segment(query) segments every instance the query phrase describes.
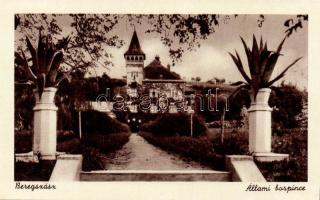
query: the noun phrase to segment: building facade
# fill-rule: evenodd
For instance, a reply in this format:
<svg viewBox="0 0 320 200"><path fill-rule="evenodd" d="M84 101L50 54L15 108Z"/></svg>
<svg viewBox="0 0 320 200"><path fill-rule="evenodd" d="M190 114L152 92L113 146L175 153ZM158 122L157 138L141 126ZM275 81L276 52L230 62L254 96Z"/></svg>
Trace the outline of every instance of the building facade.
<svg viewBox="0 0 320 200"><path fill-rule="evenodd" d="M146 103L147 100L150 105L143 107L145 112L155 113L162 112L177 113L183 106L185 104L184 99L185 81L181 79L177 73L171 71L170 65L164 67L161 62L159 56L155 56L154 60L145 67L144 63L146 56L140 45L137 33L134 31L128 50L125 52L124 57L126 61L126 66L127 94L130 98L127 103L128 107L131 112L137 112L142 107L134 102L141 102L141 97L143 97Z"/></svg>

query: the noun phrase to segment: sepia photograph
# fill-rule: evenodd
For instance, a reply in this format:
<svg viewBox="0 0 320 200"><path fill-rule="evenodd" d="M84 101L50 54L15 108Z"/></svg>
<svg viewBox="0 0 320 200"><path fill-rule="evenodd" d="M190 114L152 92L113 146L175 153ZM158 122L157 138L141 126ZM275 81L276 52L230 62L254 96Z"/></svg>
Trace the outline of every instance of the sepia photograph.
<svg viewBox="0 0 320 200"><path fill-rule="evenodd" d="M249 183L272 182L308 182L308 26L309 14L158 14L72 13L68 14L40 13L14 13L14 23L14 120L14 180L18 187L28 187L28 181L42 181L34 187L56 187L49 184L57 181L68 182L108 182L113 181L146 182L245 182ZM246 191L270 191L270 185L247 184ZM274 190L287 191L288 187L277 186ZM290 185L292 190L302 190L300 186Z"/></svg>

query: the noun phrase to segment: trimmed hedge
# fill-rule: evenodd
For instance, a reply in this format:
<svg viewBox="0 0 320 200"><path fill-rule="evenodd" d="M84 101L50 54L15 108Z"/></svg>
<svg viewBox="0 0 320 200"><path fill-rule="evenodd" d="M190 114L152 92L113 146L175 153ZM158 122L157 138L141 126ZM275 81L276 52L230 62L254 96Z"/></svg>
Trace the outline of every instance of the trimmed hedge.
<svg viewBox="0 0 320 200"><path fill-rule="evenodd" d="M57 151L59 152L63 152L71 154L79 154L81 151L81 142L79 138L72 138L72 139L61 141L57 143Z"/></svg>
<svg viewBox="0 0 320 200"><path fill-rule="evenodd" d="M139 134L144 138L150 143L161 148L166 151L178 154L186 158L194 160L218 170L223 170L225 167L224 156L216 154L213 150L212 142L206 137L200 137L194 138L186 136L167 136L169 137L161 136L155 136L151 133L147 132L140 132Z"/></svg>
<svg viewBox="0 0 320 200"><path fill-rule="evenodd" d="M116 133L105 135L99 134L95 134L87 135L87 136L83 138L83 144L87 146L91 146L95 148L99 149L100 152L104 153L108 153L119 149L125 144L129 141L130 133L125 132L123 133Z"/></svg>
<svg viewBox="0 0 320 200"><path fill-rule="evenodd" d="M83 162L82 163L82 170L84 171L103 170L105 169L104 166L103 162L101 157L102 157L100 152L98 149L91 146L84 146L80 149L82 149Z"/></svg>
<svg viewBox="0 0 320 200"><path fill-rule="evenodd" d="M142 125L141 128L142 131L151 132L156 136L190 136L190 132L191 122L190 115L188 115L184 113L172 114L167 113L161 115L157 118L154 120L149 122ZM205 135L207 131L207 128L205 123L201 118L196 115L193 115L193 136L198 137L196 136Z"/></svg>
<svg viewBox="0 0 320 200"><path fill-rule="evenodd" d="M104 163L102 159L103 156L102 153L109 153L115 151L119 149L125 144L129 141L129 139L130 133L115 133L106 135L97 134L93 134L84 138L83 137L81 151L82 151L83 159L82 170L85 171L100 170L104 170L105 168Z"/></svg>
<svg viewBox="0 0 320 200"><path fill-rule="evenodd" d="M82 112L82 130L84 133L93 134L106 134L122 132L130 132L128 125L122 123L117 120L110 117L105 113L91 110L93 111L86 111Z"/></svg>

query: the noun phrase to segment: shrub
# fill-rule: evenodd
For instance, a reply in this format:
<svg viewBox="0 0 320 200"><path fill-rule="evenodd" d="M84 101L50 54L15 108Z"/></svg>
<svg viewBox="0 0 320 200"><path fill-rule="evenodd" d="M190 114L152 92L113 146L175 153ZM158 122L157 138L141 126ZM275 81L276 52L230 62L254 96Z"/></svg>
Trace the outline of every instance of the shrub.
<svg viewBox="0 0 320 200"><path fill-rule="evenodd" d="M79 138L71 138L71 139L60 141L58 141L57 146L57 151L62 152L68 153L71 154L79 154L81 151L81 143Z"/></svg>
<svg viewBox="0 0 320 200"><path fill-rule="evenodd" d="M32 151L33 137L32 139L33 132L30 130L22 130L20 131L15 131L14 139L14 143L15 153L26 153Z"/></svg>
<svg viewBox="0 0 320 200"><path fill-rule="evenodd" d="M82 119L82 125L83 129L82 129L84 133L93 134L106 134L122 132L128 132L130 131L129 127L125 124L122 123L117 120L110 117L105 113L100 112L96 111L86 111L82 113L83 118Z"/></svg>
<svg viewBox="0 0 320 200"><path fill-rule="evenodd" d="M98 149L91 146L82 146L82 153L83 157L82 170L85 171L102 170L104 170L104 166L103 162L101 158L101 155Z"/></svg>
<svg viewBox="0 0 320 200"><path fill-rule="evenodd" d="M207 137L201 137L193 138L185 136L171 136L167 137L163 136L155 136L151 133L147 132L142 132L138 133L143 137L150 143L163 149L163 150L175 153L187 158L194 160L218 170L224 170L224 157L215 153L213 149L212 143L208 139Z"/></svg>
<svg viewBox="0 0 320 200"><path fill-rule="evenodd" d="M296 128L298 125L296 117L302 112L303 104L303 99L306 98L304 93L298 89L294 85L281 83L281 87L279 87L275 88L270 97L269 103L271 107L276 106L279 110L275 110L272 114L273 123L277 123L279 124L281 128Z"/></svg>
<svg viewBox="0 0 320 200"><path fill-rule="evenodd" d="M257 162L259 168L268 181L307 181L307 173L308 169L307 164L307 128L297 128L295 129L284 129L281 136L273 136L272 145L272 151L278 153L289 153L289 161L285 161L268 163L263 163Z"/></svg>
<svg viewBox="0 0 320 200"><path fill-rule="evenodd" d="M223 144L221 144L221 139L220 137L216 137L212 140L213 146L214 149L216 153L224 155L235 155L246 154L249 152L248 147L248 135L247 131L242 131L235 129L234 128L230 134L225 135Z"/></svg>
<svg viewBox="0 0 320 200"><path fill-rule="evenodd" d="M234 128L241 127L242 123L241 125L241 121L240 123L239 120L227 120L229 121L224 121L224 128ZM211 128L221 128L221 121L213 121L209 123L208 122L208 127Z"/></svg>
<svg viewBox="0 0 320 200"><path fill-rule="evenodd" d="M130 133L125 132L123 133L116 133L105 135L100 134L96 134L86 135L83 139L83 143L87 146L91 146L95 148L99 149L100 152L104 153L108 153L116 150L121 148L124 144L128 142L129 140Z"/></svg>
<svg viewBox="0 0 320 200"><path fill-rule="evenodd" d="M61 142L69 140L76 138L77 138L77 135L71 130L58 130L57 133L57 142Z"/></svg>
<svg viewBox="0 0 320 200"><path fill-rule="evenodd" d="M141 130L151 132L155 135L158 136L173 136L177 135L182 136L189 136L191 131L190 130L191 123L190 120L190 116L186 114L182 113L177 113L179 114L165 114L161 115L156 119L147 123L146 123L141 126ZM194 115L193 118L193 136L198 136L206 134L207 128L203 120L196 115Z"/></svg>
<svg viewBox="0 0 320 200"><path fill-rule="evenodd" d="M97 134L87 135L82 141L81 151L83 156L83 160L82 169L84 171L101 170L105 170L104 164L101 153L109 153L116 150L120 149L124 144L128 142L130 134L128 133L114 133L112 134L105 135Z"/></svg>
<svg viewBox="0 0 320 200"><path fill-rule="evenodd" d="M57 131L57 151L72 153L75 153L79 152L80 139L78 137L73 131L66 131L61 130ZM29 130L22 130L20 131L15 131L15 135L14 139L15 141L15 153L26 153L32 151L33 137L33 131Z"/></svg>
<svg viewBox="0 0 320 200"><path fill-rule="evenodd" d="M49 181L51 174L55 164L55 161L49 161L41 160L39 161L41 162L37 163L16 162L15 161L14 170L14 180L17 181Z"/></svg>

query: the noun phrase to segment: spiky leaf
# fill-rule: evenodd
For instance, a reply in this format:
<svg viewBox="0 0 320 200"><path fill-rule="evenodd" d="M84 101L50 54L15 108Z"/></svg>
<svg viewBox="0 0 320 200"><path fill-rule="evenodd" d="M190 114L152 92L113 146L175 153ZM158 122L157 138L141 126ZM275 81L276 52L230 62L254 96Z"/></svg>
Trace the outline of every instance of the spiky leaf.
<svg viewBox="0 0 320 200"><path fill-rule="evenodd" d="M28 67L28 63L25 55L23 51L21 50L22 57L18 58L18 60L20 60L22 65L21 65L23 68L26 74L27 78L28 78L34 81L34 80L38 79L36 77L29 66ZM18 53L17 55L19 55Z"/></svg>
<svg viewBox="0 0 320 200"><path fill-rule="evenodd" d="M39 99L41 99L42 94L45 87L46 79L46 77L44 73L42 73L37 76L37 81L38 89Z"/></svg>
<svg viewBox="0 0 320 200"><path fill-rule="evenodd" d="M268 59L267 64L266 62L265 68L263 72L262 79L263 77L263 82L268 83L270 79L273 72L279 56L281 55L275 52L273 52Z"/></svg>
<svg viewBox="0 0 320 200"><path fill-rule="evenodd" d="M51 66L48 76L49 85L50 84L52 85L56 83L55 82L58 72L58 70L62 61L63 61L63 53L62 51L58 51L56 55L55 55L53 60L52 61Z"/></svg>
<svg viewBox="0 0 320 200"><path fill-rule="evenodd" d="M29 50L32 57L32 63L33 61L32 69L35 74L39 73L38 72L38 61L37 54L36 50L31 43L28 37L26 37L27 46Z"/></svg>
<svg viewBox="0 0 320 200"><path fill-rule="evenodd" d="M283 77L284 77L285 73L295 64L303 57L301 57L295 60L295 61L285 68L285 70L284 70L276 77L271 81L269 82L267 86L269 87L270 86L277 81Z"/></svg>
<svg viewBox="0 0 320 200"><path fill-rule="evenodd" d="M257 74L258 70L259 60L259 50L257 41L255 37L255 35L253 35L252 53L252 57L251 60L252 64L250 68L250 71L251 75Z"/></svg>
<svg viewBox="0 0 320 200"><path fill-rule="evenodd" d="M238 81L230 84L232 86L239 86L244 84L248 84L242 81Z"/></svg>
<svg viewBox="0 0 320 200"><path fill-rule="evenodd" d="M45 44L43 42L43 38L40 33L39 37L37 53L39 69L39 73L46 73L46 51Z"/></svg>
<svg viewBox="0 0 320 200"><path fill-rule="evenodd" d="M245 80L246 80L249 84L251 80L250 79L244 70L241 60L238 60L234 55L229 52L229 54L233 60L241 74ZM237 53L236 51L236 53L238 58L240 59L240 58Z"/></svg>

